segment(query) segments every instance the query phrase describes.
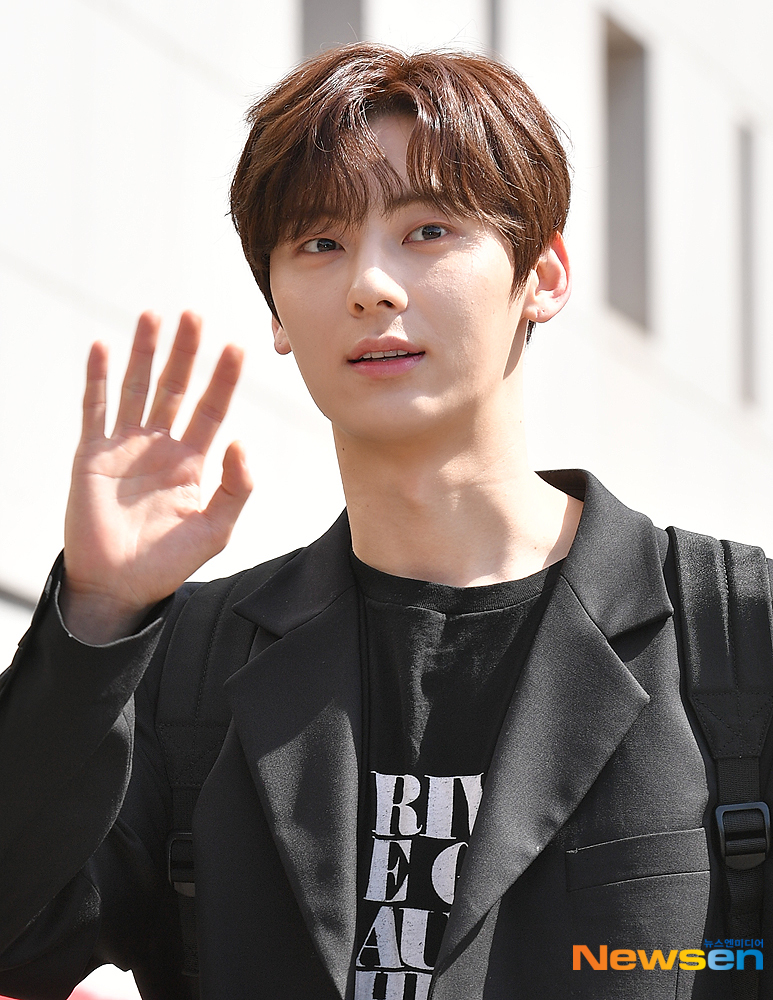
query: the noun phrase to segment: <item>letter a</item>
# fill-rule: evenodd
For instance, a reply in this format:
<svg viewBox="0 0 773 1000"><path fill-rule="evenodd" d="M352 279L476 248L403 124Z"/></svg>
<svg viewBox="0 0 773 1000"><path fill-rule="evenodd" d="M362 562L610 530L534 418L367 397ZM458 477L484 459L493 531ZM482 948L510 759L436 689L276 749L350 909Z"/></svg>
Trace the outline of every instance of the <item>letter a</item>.
<svg viewBox="0 0 773 1000"><path fill-rule="evenodd" d="M357 958L358 966L371 965L381 969L388 968L399 969L402 965L399 953L394 911L391 907L382 906L379 910Z"/></svg>

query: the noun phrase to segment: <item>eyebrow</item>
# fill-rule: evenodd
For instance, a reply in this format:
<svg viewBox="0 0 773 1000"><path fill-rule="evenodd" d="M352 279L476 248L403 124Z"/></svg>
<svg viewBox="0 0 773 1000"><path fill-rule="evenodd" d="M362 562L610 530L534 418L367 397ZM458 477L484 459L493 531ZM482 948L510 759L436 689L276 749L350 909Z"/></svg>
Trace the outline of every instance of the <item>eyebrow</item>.
<svg viewBox="0 0 773 1000"><path fill-rule="evenodd" d="M398 193L385 199L383 203L385 215L393 215L402 209L417 205L423 205L448 215L448 209L443 209L434 202L412 189L404 188ZM302 231L310 231L318 228L323 229L329 225L342 225L347 228L352 225L356 226L358 221L348 220L342 213L323 213L302 223Z"/></svg>

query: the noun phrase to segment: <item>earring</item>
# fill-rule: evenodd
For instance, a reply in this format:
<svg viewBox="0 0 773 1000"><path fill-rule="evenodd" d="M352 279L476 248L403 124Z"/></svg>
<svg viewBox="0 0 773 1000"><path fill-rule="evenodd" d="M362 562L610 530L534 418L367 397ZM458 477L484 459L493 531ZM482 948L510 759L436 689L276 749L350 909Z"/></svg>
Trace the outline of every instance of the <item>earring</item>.
<svg viewBox="0 0 773 1000"><path fill-rule="evenodd" d="M526 343L529 343L534 330L536 326L536 321L529 320L527 323Z"/></svg>

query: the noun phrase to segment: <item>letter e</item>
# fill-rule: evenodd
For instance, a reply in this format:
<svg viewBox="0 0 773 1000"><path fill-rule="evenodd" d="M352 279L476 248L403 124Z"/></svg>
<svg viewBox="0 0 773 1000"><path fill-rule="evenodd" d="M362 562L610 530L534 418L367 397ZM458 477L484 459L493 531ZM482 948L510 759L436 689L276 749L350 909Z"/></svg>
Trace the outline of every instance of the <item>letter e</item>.
<svg viewBox="0 0 773 1000"><path fill-rule="evenodd" d="M369 900L384 902L405 901L408 885L408 863L410 859L412 840L384 840L374 839L368 886L364 897Z"/></svg>
<svg viewBox="0 0 773 1000"><path fill-rule="evenodd" d="M718 971L726 971L735 967L735 957L732 951L728 949L713 949L708 954L708 965L710 969Z"/></svg>

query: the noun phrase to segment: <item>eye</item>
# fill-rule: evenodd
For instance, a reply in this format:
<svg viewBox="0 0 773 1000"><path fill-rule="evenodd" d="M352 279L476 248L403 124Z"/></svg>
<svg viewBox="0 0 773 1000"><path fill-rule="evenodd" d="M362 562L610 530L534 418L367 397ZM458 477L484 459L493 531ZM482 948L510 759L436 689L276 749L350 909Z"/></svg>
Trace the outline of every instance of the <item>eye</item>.
<svg viewBox="0 0 773 1000"><path fill-rule="evenodd" d="M341 249L341 245L332 239L322 237L318 237L308 241L302 245L301 250L308 253L323 253Z"/></svg>
<svg viewBox="0 0 773 1000"><path fill-rule="evenodd" d="M422 242L436 240L449 232L445 227L437 224L428 224L420 227L411 232L406 239L406 242Z"/></svg>

